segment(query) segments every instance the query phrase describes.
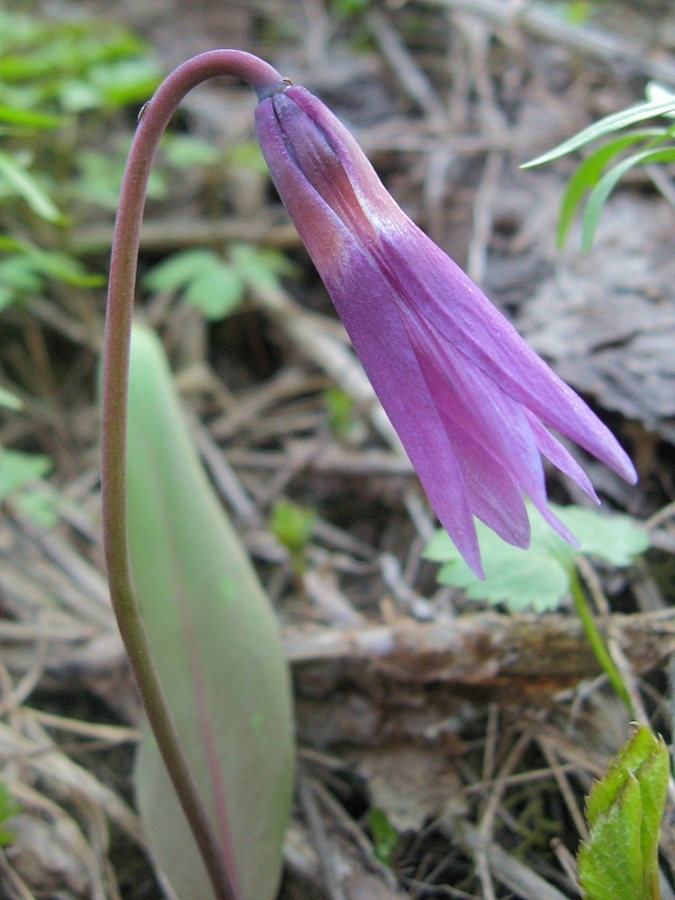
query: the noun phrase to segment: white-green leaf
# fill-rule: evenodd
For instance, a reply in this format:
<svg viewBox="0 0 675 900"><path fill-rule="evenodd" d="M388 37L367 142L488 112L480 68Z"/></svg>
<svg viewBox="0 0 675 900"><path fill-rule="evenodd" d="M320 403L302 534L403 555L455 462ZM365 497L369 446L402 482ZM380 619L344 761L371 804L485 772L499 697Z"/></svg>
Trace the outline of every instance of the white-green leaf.
<svg viewBox="0 0 675 900"><path fill-rule="evenodd" d="M425 550L425 557L443 564L437 575L439 582L464 589L469 599L484 600L494 604L504 603L512 612L530 607L539 612L555 609L569 592L571 568L578 554L595 556L617 566L629 565L635 556L645 551L649 545L648 534L628 516L607 514L574 506L562 507L549 504L552 511L567 525L580 543L576 549L561 538L528 503L531 528L531 546L525 550L508 545L493 531L480 522L476 523L486 579L481 580L473 574L445 532L438 531Z"/></svg>
<svg viewBox="0 0 675 900"><path fill-rule="evenodd" d="M289 679L275 618L239 538L207 480L188 433L160 342L151 331L134 327L131 350L128 450L128 520L133 576L152 653L194 777L238 889L239 900L273 900L281 874L281 848L290 810L293 774L293 729ZM141 743L134 777L139 806L154 852L180 898L207 898L212 896L197 850L175 798L155 744L146 727Z"/></svg>

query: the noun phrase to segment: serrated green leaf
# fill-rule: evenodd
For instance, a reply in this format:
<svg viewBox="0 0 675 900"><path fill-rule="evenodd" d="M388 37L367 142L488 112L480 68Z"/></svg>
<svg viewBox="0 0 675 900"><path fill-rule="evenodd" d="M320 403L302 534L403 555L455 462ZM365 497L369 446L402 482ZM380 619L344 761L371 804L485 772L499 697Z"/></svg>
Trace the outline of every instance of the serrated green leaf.
<svg viewBox="0 0 675 900"><path fill-rule="evenodd" d="M639 129L609 141L589 155L576 169L568 181L561 203L561 209L557 229L557 240L558 246L562 247L575 213L585 193L595 185L603 170L612 158L626 148L639 141L656 139L665 135L665 129Z"/></svg>
<svg viewBox="0 0 675 900"><path fill-rule="evenodd" d="M601 780L594 784L586 802L586 815L590 828L589 840L580 847L578 858L579 879L588 900L603 900L623 896L644 900L658 897L658 842L670 770L668 751L661 737L654 735L648 728L639 725Z"/></svg>
<svg viewBox="0 0 675 900"><path fill-rule="evenodd" d="M134 327L131 348L128 448L128 525L134 583L154 661L199 792L236 882L238 900L273 900L281 872L283 836L290 812L293 768L293 733L289 677L273 613L237 534L209 483L190 440L160 342L149 330ZM155 854L180 898L212 897L206 874L148 728L143 729L134 778L140 810Z"/></svg>
<svg viewBox="0 0 675 900"><path fill-rule="evenodd" d="M184 299L202 313L207 320L214 321L222 319L240 304L245 294L245 287L242 278L232 266L221 263L207 271L189 284L185 292Z"/></svg>
<svg viewBox="0 0 675 900"><path fill-rule="evenodd" d="M582 221L582 247L585 253L590 249L597 226L601 212L611 192L623 175L636 165L641 164L675 161L675 147L665 149L649 149L641 151L630 156L620 162L604 175L592 190L585 208Z"/></svg>
<svg viewBox="0 0 675 900"><path fill-rule="evenodd" d="M571 549L574 555L580 554L595 557L617 567L629 566L635 558L646 551L650 545L649 535L632 517L618 513L607 514L595 509L584 508L572 505L564 507L551 504L553 510L574 534L579 542L578 550Z"/></svg>
<svg viewBox="0 0 675 900"><path fill-rule="evenodd" d="M570 590L570 572L577 554L596 556L614 565L625 566L649 546L648 536L629 516L607 515L600 512L572 506L562 507L550 504L551 510L569 527L579 542L579 548L572 547L550 528L540 515L528 504L528 511L531 527L531 545L526 551L507 544L490 529L478 521L476 525L486 577L482 582L472 573L445 532L439 530L425 549L425 558L444 564L437 574L439 582L464 589L470 599L485 600L494 604L505 603L513 612L530 606L537 612L555 609Z"/></svg>
<svg viewBox="0 0 675 900"><path fill-rule="evenodd" d="M551 150L534 159L522 164L521 168L529 168L545 164L570 153L599 138L618 130L658 116L666 115L675 111L675 97L665 100L640 104L610 115L589 126Z"/></svg>
<svg viewBox="0 0 675 900"><path fill-rule="evenodd" d="M580 847L577 859L580 884L587 900L613 900L623 897L633 900L648 900L643 891L644 867L640 843L640 823L642 815L642 800L638 781L632 773L628 773L611 806L602 813L595 822L591 838Z"/></svg>

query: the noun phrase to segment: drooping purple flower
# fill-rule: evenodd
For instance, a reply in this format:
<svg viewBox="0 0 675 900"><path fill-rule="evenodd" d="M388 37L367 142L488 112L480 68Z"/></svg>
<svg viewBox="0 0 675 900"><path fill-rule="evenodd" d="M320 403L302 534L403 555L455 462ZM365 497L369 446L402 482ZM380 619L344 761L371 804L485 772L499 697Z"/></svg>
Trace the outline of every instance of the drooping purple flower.
<svg viewBox="0 0 675 900"><path fill-rule="evenodd" d="M408 218L385 189L360 147L339 120L305 88L284 84L260 102L255 115L259 140L276 188L322 278L376 392L399 435L438 518L474 572L483 575L473 516L482 520L508 542L520 547L528 547L530 530L523 494L527 494L553 528L572 543L575 539L548 508L542 454L597 501L596 493L583 470L548 428L570 438L633 484L636 470L613 436L575 392L559 379L461 269Z"/></svg>

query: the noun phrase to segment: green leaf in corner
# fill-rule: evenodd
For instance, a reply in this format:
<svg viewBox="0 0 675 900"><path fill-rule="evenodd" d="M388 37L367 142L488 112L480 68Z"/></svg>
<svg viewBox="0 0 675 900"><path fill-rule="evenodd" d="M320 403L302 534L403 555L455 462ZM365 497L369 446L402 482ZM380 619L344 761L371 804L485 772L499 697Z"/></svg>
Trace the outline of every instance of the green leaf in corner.
<svg viewBox="0 0 675 900"><path fill-rule="evenodd" d="M587 900L612 900L617 897L630 897L636 900L656 900L660 896L658 885L658 844L669 774L669 755L662 738L643 726L637 726L635 731L603 778L595 783L587 799L586 814L590 829L589 840L581 845L577 858L580 884Z"/></svg>
<svg viewBox="0 0 675 900"><path fill-rule="evenodd" d="M576 536L580 546L575 548L560 537L528 503L531 527L531 546L525 550L508 545L490 529L478 521L476 525L486 576L482 582L469 569L445 531L438 531L425 549L425 558L442 564L437 576L439 582L464 589L469 598L497 604L503 603L513 612L529 607L538 612L555 609L569 592L570 576L576 556L580 554L597 557L615 566L626 566L649 546L648 534L628 516L604 513L575 506L562 507L550 504L550 508Z"/></svg>

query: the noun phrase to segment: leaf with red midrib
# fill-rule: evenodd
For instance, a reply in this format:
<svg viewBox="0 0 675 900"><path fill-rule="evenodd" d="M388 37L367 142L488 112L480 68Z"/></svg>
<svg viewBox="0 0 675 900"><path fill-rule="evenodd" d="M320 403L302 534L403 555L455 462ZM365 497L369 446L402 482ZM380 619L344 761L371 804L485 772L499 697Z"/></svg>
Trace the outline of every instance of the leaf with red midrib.
<svg viewBox="0 0 675 900"><path fill-rule="evenodd" d="M275 896L281 871L281 847L290 809L293 769L292 715L289 683L275 618L239 539L208 482L189 438L161 345L151 332L136 327L132 338L128 449L128 521L134 581L152 651L191 769L223 849L223 856L240 900L270 900ZM153 852L177 894L183 898L212 896L208 880L149 729L144 726L134 776L139 806Z"/></svg>

